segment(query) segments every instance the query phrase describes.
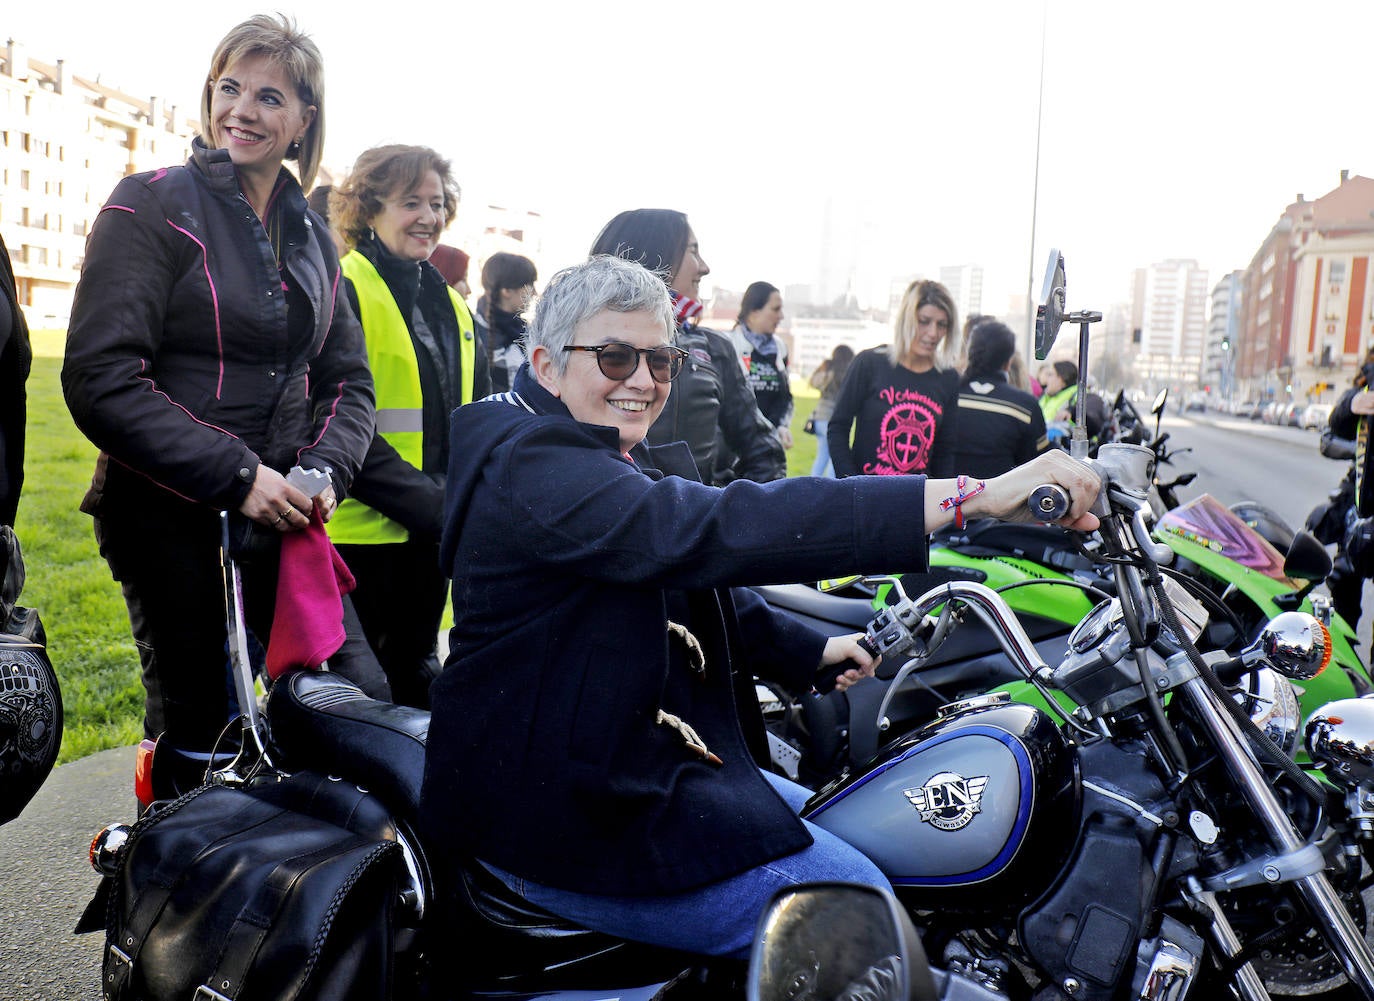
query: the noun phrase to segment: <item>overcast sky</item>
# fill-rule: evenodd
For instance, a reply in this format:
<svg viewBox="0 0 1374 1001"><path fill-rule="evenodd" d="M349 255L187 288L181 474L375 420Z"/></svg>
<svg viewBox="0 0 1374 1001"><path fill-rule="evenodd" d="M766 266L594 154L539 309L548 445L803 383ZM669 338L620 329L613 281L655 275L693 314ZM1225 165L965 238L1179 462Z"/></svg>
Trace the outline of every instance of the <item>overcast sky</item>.
<svg viewBox="0 0 1374 1001"><path fill-rule="evenodd" d="M1337 185L1340 169L1374 175L1373 2L1349 0L1285 2L1021 0L782 3L705 0L682 4L564 0L370 4L278 0L320 44L327 66L327 163L345 168L362 148L381 142L426 143L452 158L467 202L513 205L540 211L548 222L549 248L570 263L585 252L600 225L621 208L662 205L687 211L719 285L739 289L751 281L811 282L821 256L821 222L827 202L860 230L874 280L971 261L986 268L984 309L1001 311L1008 295L1038 286L1047 249L1056 245L1067 258L1070 309L1101 308L1126 297L1130 270L1168 257L1196 258L1215 280L1243 266L1297 192L1315 199ZM147 9L90 0L8 3L1 30L23 40L37 59L63 58L117 86L194 109L212 48L234 22L272 6L229 2ZM1038 202L1034 195L1042 11L1048 10Z"/></svg>

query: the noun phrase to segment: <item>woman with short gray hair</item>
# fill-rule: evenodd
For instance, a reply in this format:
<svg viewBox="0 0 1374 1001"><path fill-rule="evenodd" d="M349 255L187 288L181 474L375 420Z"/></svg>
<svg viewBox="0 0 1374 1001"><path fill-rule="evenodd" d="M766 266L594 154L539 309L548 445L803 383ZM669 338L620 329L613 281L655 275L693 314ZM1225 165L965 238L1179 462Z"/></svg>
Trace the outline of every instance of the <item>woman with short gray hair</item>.
<svg viewBox="0 0 1374 1001"><path fill-rule="evenodd" d="M483 866L518 897L585 927L639 941L713 955L744 956L766 902L782 887L823 879L888 886L877 867L848 843L797 816L810 792L758 767L768 752L750 676L766 677L798 692L848 687L875 666L854 635L827 637L767 605L747 585L817 579L841 566L857 571L926 566L926 532L964 512L1029 517L1024 498L1039 482L1057 482L1069 490L1074 527L1096 527L1086 508L1098 491L1092 471L1063 454L983 485L919 477L737 481L721 489L699 483L691 452L681 444L648 448L645 439L683 368L664 285L637 264L602 256L557 274L543 293L531 328L529 361L517 371L513 390L457 410L452 435L465 443L449 468L442 560L451 571L454 621L446 670L435 683L420 812L423 829L457 849L434 856L439 886L459 886L458 865Z"/></svg>

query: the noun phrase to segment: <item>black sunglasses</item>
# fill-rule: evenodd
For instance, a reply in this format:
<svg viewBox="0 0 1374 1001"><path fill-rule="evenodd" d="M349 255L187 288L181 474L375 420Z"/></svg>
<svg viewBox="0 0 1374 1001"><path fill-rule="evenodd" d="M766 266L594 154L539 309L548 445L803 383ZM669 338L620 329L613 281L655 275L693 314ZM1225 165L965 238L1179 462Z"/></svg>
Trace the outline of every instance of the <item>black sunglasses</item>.
<svg viewBox="0 0 1374 1001"><path fill-rule="evenodd" d="M638 368L641 354L647 359L650 376L656 382L667 383L673 380L681 371L687 352L675 346L663 345L653 348L637 348L627 343L615 341L604 344L590 346L572 345L563 347L563 352L582 351L596 354L598 368L605 377L614 381L622 381L629 378Z"/></svg>

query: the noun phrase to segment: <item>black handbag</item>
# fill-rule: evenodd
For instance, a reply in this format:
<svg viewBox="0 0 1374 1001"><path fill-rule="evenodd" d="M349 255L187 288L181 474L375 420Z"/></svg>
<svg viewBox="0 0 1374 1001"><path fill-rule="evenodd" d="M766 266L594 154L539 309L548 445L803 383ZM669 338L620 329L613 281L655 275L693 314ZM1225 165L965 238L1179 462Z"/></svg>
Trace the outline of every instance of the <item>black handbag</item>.
<svg viewBox="0 0 1374 1001"><path fill-rule="evenodd" d="M805 433L815 435L816 433L815 419L814 414L808 418L804 425L803 430Z"/></svg>
<svg viewBox="0 0 1374 1001"><path fill-rule="evenodd" d="M108 898L102 989L109 1001L237 1001L303 1001L383 999L391 996L393 943L392 914L401 871L400 848L396 842L359 834L282 805L281 785L265 786L266 794L221 786L202 786L135 824L121 853Z"/></svg>

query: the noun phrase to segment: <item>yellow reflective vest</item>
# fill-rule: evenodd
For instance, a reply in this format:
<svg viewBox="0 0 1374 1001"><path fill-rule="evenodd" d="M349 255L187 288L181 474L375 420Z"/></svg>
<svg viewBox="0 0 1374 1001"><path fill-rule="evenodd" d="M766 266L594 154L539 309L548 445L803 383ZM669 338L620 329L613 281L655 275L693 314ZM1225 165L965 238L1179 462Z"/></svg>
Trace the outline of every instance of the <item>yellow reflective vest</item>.
<svg viewBox="0 0 1374 1001"><path fill-rule="evenodd" d="M1044 417L1047 424L1054 422L1057 418L1059 412L1066 408L1070 409L1071 422L1073 418L1073 405L1076 398L1077 384L1064 389L1054 394L1045 393L1040 399L1039 403Z"/></svg>
<svg viewBox="0 0 1374 1001"><path fill-rule="evenodd" d="M375 392L377 434L395 448L400 457L418 469L423 465L423 399L418 363L409 329L394 296L374 265L355 249L341 260L342 272L351 281L356 292ZM326 528L331 539L338 544L378 544L404 542L410 537L406 528L353 498L342 501ZM448 291L460 332L461 405L472 401L475 363L474 321L463 299L450 287Z"/></svg>

